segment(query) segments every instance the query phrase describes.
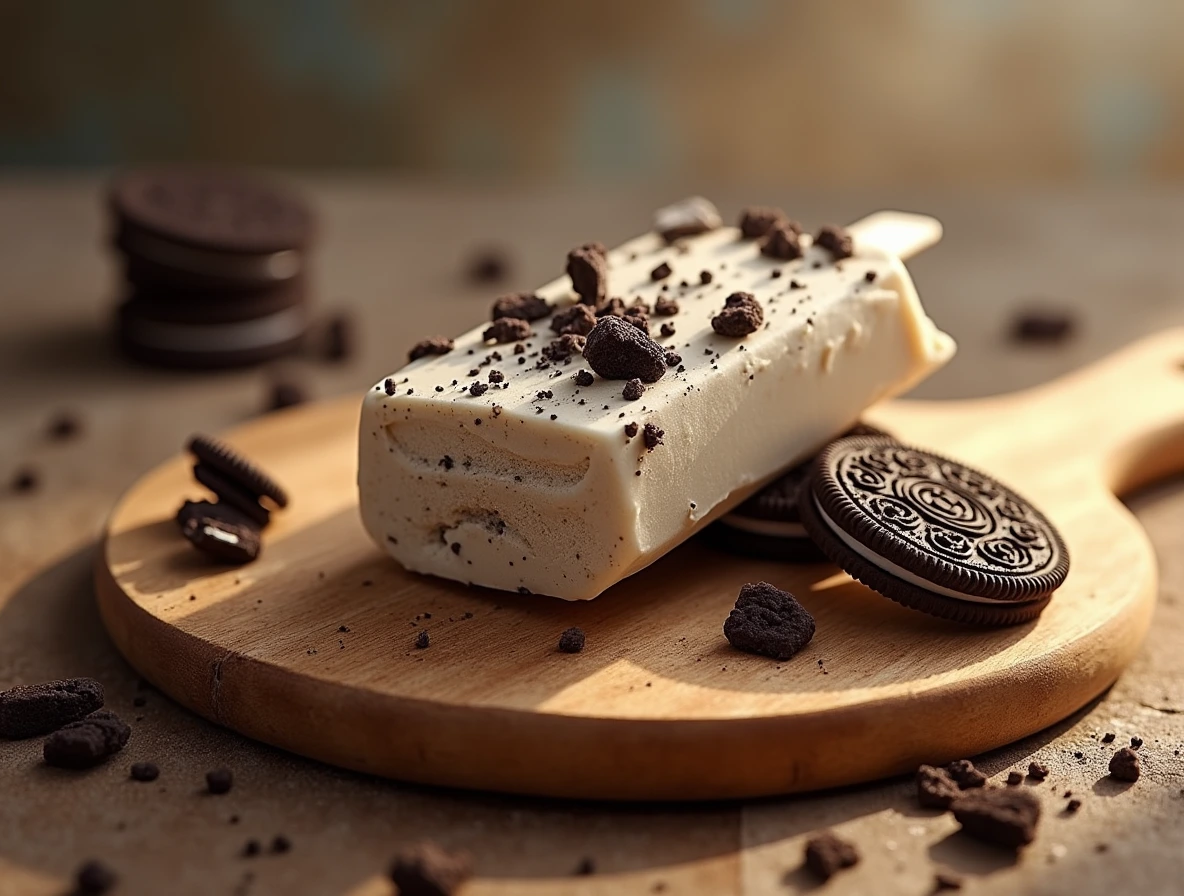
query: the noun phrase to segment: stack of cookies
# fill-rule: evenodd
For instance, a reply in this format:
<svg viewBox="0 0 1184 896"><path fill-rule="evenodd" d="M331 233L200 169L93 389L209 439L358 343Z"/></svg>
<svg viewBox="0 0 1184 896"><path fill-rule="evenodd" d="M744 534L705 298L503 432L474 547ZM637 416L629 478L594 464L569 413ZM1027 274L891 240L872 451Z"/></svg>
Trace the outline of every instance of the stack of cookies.
<svg viewBox="0 0 1184 896"><path fill-rule="evenodd" d="M308 328L306 263L314 229L312 212L300 197L275 184L245 174L205 169L173 168L128 172L114 179L107 201L113 222L113 243L122 257L125 291L116 315L119 344L130 357L149 363L178 367L217 368L247 365L283 356L300 345Z"/></svg>

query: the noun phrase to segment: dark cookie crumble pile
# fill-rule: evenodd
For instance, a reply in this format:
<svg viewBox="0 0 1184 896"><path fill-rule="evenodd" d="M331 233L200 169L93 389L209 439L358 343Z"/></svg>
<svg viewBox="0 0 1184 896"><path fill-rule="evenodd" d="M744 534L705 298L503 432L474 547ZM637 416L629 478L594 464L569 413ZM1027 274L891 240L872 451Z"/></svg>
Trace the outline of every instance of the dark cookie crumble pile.
<svg viewBox="0 0 1184 896"><path fill-rule="evenodd" d="M726 639L737 649L781 660L788 660L801 651L814 635L815 625L813 617L791 594L765 582L742 585L734 608L725 621L723 628Z"/></svg>

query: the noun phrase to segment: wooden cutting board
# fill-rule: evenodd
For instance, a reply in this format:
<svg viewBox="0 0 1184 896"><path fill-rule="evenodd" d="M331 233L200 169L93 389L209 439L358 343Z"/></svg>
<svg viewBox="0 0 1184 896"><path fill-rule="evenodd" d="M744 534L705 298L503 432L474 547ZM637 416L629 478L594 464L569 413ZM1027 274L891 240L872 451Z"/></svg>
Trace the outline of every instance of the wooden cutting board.
<svg viewBox="0 0 1184 896"><path fill-rule="evenodd" d="M227 440L274 474L294 496L290 510L275 517L260 561L238 569L208 565L180 536L172 517L183 498L201 495L181 454L144 476L111 513L97 565L96 586L102 618L119 649L143 676L191 710L248 736L332 764L394 778L469 788L596 799L716 799L807 791L877 778L1001 746L1060 720L1103 691L1132 659L1147 628L1156 592L1156 559L1140 526L1114 495L1184 468L1184 329L1153 337L1071 376L1027 392L968 402L890 402L865 416L903 439L982 467L1036 502L1060 528L1072 551L1072 572L1043 615L1034 623L1002 630L974 630L905 610L826 565L796 566L729 556L694 539L592 602L578 603L485 590L407 573L371 544L358 520L355 490L357 397L272 414L225 434ZM762 579L794 592L818 620L814 642L783 664L731 650L720 629L741 584ZM578 656L556 652L559 633L572 624L586 629L588 647ZM412 646L421 629L430 631L430 648Z"/></svg>

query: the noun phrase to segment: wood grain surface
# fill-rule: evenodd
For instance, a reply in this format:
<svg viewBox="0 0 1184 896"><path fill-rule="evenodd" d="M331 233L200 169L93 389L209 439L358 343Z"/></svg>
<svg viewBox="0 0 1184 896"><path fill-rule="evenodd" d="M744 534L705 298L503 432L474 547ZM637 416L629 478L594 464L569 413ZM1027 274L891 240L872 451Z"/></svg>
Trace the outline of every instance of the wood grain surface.
<svg viewBox="0 0 1184 896"><path fill-rule="evenodd" d="M1126 497L1152 539L1161 567L1161 587L1143 649L1111 689L1060 724L973 759L996 783L1037 759L1052 769L1047 782L1029 788L1045 808L1036 841L1019 856L998 853L960 835L950 815L917 809L910 777L798 796L703 804L626 804L499 796L392 782L307 760L214 725L141 681L108 639L95 606L92 576L99 536L121 493L178 451L191 431L230 431L259 414L275 377L299 380L316 397L361 394L424 334L456 332L485 314L494 293L532 287L557 275L567 248L594 238L613 244L639 232L653 208L694 191L712 197L729 220L746 203L780 204L810 227L888 207L930 211L947 225L942 245L909 265L929 311L959 342L959 356L917 391L926 399L966 399L1038 384L1102 358L1143 336L1184 324L1184 267L1177 263L1184 199L1179 190L1117 187L1070 193L1033 190L816 192L713 188L702 183L589 189L427 184L382 177L301 177L325 225L312 272L320 309L350 307L360 325L355 355L342 365L298 357L281 368L190 376L137 368L114 354L107 333L115 270L103 241L101 176L53 173L0 176L0 473L32 466L41 483L32 493L0 493L0 686L89 674L106 685L107 705L132 724L133 737L120 757L88 773L67 775L42 767L39 740L0 743L0 895L61 896L80 862L99 856L120 874L119 896L235 894L392 896L382 877L395 848L425 836L475 853L477 874L463 896L630 896L655 893L766 896L819 892L801 866L804 839L828 826L859 845L862 862L825 885L827 896L930 894L935 870L958 873L974 896L1044 894L1176 896L1184 871L1178 831L1184 818L1184 651L1184 493L1180 478ZM1073 337L1054 345L1025 347L1005 338L1015 309L1034 304L1068 309L1078 321ZM502 284L470 284L462 274L473 251L492 244L506 253L512 271ZM1130 787L1106 778L1109 755L1134 735L1142 738L1143 778ZM220 765L234 769L235 788L223 798L203 795L203 773ZM49 419L62 409L76 414L84 426L73 441L47 439ZM139 760L159 763L162 777L151 786L128 782L128 765ZM286 855L269 855L270 839L283 832L294 845ZM1062 812L1068 790L1083 802L1075 816ZM257 860L241 857L251 838L264 845ZM595 875L573 876L584 857L595 861ZM1104 421L1088 437L1106 437Z"/></svg>
<svg viewBox="0 0 1184 896"><path fill-rule="evenodd" d="M110 520L97 574L100 611L115 643L139 672L183 705L244 734L339 766L424 783L563 797L636 800L752 797L846 785L1001 746L1061 720L1109 686L1135 654L1148 624L1156 590L1155 559L1144 534L1110 491L1184 466L1184 329L1146 340L1080 373L1030 392L973 401L890 403L867 415L902 440L951 455L996 475L1033 500L1061 529L1074 559L1070 576L1041 618L1027 625L983 631L928 618L880 598L828 565L798 566L736 558L693 541L589 603L473 588L407 572L378 553L360 526L356 504L356 397L269 416L230 433L227 440L281 479L293 498L269 532L261 560L243 568L210 565L179 536L173 517L181 500L203 494L191 481L191 458L181 455L145 476L117 506ZM806 650L785 664L731 650L720 630L741 583L766 579L800 596L817 620L818 634ZM589 644L577 657L556 651L559 633L571 624L586 630ZM428 650L412 646L423 629L431 634Z"/></svg>

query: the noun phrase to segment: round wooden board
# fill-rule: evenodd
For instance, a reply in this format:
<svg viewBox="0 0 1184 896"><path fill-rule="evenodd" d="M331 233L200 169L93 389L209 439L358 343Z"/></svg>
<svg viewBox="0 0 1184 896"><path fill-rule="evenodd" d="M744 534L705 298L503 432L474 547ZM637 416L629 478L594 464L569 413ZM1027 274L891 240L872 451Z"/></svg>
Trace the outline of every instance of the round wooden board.
<svg viewBox="0 0 1184 896"><path fill-rule="evenodd" d="M1155 560L1146 536L1114 494L1184 467L1184 330L1155 337L1065 379L1025 393L967 402L891 403L865 417L908 440L983 467L1037 503L1064 533L1074 559L1070 576L1045 613L1034 623L1002 630L972 630L902 609L827 565L797 566L734 557L713 550L696 538L592 602L577 603L485 590L407 573L370 543L358 520L355 491L357 399L351 398L284 411L242 426L225 438L274 474L294 495L291 509L274 517L260 561L241 568L210 566L178 535L173 517L182 498L199 496L186 456L178 456L145 476L125 495L110 517L95 576L100 610L114 642L140 673L184 706L250 737L333 764L395 778L470 788L595 799L715 799L786 793L849 784L995 748L1059 721L1105 689L1132 658L1148 625L1156 590ZM731 650L720 630L741 583L763 579L794 592L818 620L814 642L783 664ZM556 651L559 633L572 624L586 629L588 647L578 656ZM432 646L415 650L415 635L429 630Z"/></svg>

